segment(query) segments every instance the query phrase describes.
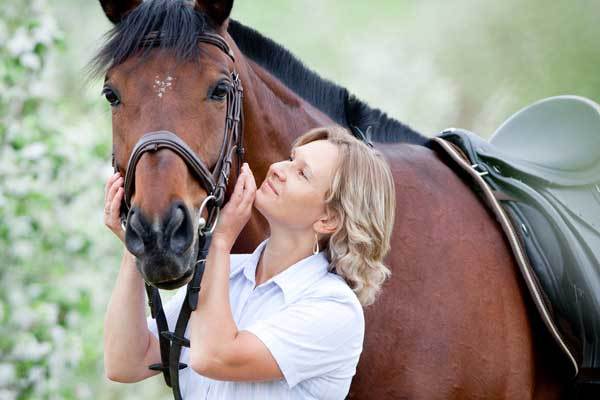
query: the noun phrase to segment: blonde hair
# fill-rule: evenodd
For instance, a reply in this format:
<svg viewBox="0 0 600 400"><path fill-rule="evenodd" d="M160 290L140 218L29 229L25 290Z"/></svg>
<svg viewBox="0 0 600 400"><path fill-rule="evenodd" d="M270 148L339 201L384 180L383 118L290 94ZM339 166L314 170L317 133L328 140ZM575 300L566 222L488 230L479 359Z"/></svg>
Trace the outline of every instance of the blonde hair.
<svg viewBox="0 0 600 400"><path fill-rule="evenodd" d="M384 281L391 275L391 271L383 264L383 259L390 249L390 239L394 223L395 205L395 191L393 177L389 166L381 153L357 139L347 130L340 126L314 128L296 139L292 147L300 146L318 140L326 140L336 145L339 151L338 165L325 199L327 210L333 212L340 219L337 228L329 237L324 238L327 256L335 273L343 277L355 293L363 307L374 303Z"/></svg>

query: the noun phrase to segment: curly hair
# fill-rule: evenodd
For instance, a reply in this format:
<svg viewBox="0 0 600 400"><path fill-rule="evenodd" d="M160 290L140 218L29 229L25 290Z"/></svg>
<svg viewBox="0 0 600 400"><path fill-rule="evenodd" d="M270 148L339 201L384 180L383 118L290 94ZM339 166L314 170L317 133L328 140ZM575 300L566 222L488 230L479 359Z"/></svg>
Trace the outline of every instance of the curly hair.
<svg viewBox="0 0 600 400"><path fill-rule="evenodd" d="M325 199L327 211L333 211L340 220L334 233L322 239L332 271L343 278L353 290L363 307L374 303L383 283L391 274L390 269L382 262L390 247L390 239L394 223L395 205L395 191L393 178L389 165L380 152L357 139L347 130L338 126L316 128L305 133L295 140L293 148L318 140L326 140L338 146L339 154L338 164Z"/></svg>

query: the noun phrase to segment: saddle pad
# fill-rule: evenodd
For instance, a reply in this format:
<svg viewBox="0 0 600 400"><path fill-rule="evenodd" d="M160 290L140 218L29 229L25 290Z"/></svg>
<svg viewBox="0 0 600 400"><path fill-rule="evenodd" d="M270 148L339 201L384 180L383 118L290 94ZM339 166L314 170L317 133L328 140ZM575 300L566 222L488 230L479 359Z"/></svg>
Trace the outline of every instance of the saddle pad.
<svg viewBox="0 0 600 400"><path fill-rule="evenodd" d="M463 130L448 130L432 140L469 176L470 184L476 186L488 205L496 215L509 241L530 293L546 327L572 365L575 376L582 370L588 371L600 368L600 249L600 232L598 228L598 218L600 214L600 193L597 189L600 179L577 186L544 185L542 180L535 179L519 172L518 165L511 166L497 156L485 158L495 153L493 147L474 134Z"/></svg>

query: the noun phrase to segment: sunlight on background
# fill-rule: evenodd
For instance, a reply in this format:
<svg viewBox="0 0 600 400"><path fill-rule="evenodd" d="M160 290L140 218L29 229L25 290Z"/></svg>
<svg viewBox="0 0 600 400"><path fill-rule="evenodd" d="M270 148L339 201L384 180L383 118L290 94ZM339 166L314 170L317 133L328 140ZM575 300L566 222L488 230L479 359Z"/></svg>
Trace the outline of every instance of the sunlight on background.
<svg viewBox="0 0 600 400"><path fill-rule="evenodd" d="M100 44L102 35L110 26L97 2L74 0L2 0L0 23L0 399L171 399L161 375L139 384L125 385L107 381L102 370L102 322L108 298L118 270L123 247L102 224L103 186L111 171L111 132L109 107L100 96L102 81L85 82L84 67ZM510 114L540 98L561 94L578 94L600 102L600 79L596 70L600 62L598 47L600 3L595 1L443 1L238 0L232 17L284 45L320 75L348 88L355 95L429 137L450 126L465 128L487 138Z"/></svg>

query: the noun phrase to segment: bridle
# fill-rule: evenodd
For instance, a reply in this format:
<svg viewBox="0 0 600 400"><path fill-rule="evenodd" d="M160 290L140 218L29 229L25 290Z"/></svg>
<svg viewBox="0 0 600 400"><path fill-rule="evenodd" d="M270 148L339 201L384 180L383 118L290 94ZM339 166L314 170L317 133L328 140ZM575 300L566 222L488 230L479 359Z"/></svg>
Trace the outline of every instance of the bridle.
<svg viewBox="0 0 600 400"><path fill-rule="evenodd" d="M207 195L200 207L198 230L199 249L191 281L188 285L185 299L178 317L174 332L169 331L158 288L145 284L152 318L156 320L159 335L161 363L150 365L150 369L163 372L166 384L171 387L176 400L182 399L179 387L179 370L186 368L186 364L179 362L182 347L190 347L190 342L184 336L191 313L196 309L202 276L213 232L217 223L220 209L224 202L234 151L237 155L237 173L240 173L244 157L243 136L243 115L242 108L243 88L238 74L235 70L231 72L231 86L227 96L226 125L218 160L211 171L207 166L181 138L169 131L157 131L144 134L135 145L126 167L123 202L121 206L121 227L126 230L134 188L136 165L144 152L154 152L164 148L175 152L183 159L206 191ZM235 62L235 58L228 44L220 35L213 33L202 33L197 36L198 41L216 46L226 54ZM145 46L155 46L167 38L162 37L155 32L150 32L141 43ZM112 162L115 172L118 171L113 148ZM201 217L205 208L208 215L207 219Z"/></svg>

